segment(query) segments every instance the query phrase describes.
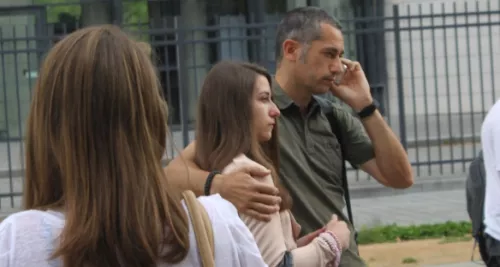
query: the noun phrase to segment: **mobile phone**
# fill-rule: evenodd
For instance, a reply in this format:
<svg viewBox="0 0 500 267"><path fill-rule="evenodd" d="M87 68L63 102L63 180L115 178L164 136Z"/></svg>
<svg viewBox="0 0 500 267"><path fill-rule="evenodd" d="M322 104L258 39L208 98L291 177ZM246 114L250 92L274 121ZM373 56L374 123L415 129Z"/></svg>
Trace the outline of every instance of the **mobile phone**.
<svg viewBox="0 0 500 267"><path fill-rule="evenodd" d="M334 83L337 85L340 85L344 77L346 72L347 72L347 65L343 64L342 65L342 71L336 74L334 79Z"/></svg>

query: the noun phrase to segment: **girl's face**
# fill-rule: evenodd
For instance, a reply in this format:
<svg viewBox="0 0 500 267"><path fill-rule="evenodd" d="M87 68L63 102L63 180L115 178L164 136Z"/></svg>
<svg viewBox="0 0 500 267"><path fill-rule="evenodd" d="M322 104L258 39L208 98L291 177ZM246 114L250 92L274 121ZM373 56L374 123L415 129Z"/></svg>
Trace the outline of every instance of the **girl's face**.
<svg viewBox="0 0 500 267"><path fill-rule="evenodd" d="M262 75L258 75L255 82L253 95L252 98L253 120L253 127L257 136L259 142L265 142L270 140L272 136L272 131L278 121L276 120L280 115L280 111L271 98L272 94L271 90L270 85L266 77Z"/></svg>

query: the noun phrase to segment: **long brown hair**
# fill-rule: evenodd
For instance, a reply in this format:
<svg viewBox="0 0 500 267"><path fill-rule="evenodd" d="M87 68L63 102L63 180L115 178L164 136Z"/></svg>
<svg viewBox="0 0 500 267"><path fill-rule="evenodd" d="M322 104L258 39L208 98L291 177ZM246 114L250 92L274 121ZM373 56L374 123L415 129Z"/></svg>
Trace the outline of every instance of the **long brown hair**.
<svg viewBox="0 0 500 267"><path fill-rule="evenodd" d="M26 142L26 180L24 192L24 205L26 209L54 209L64 211L66 222L56 249L51 258L61 258L65 267L74 266L155 266L160 261L179 262L186 256L189 246L187 217L179 202L179 198L170 191L160 160L166 149L167 117L166 104L161 95L160 84L155 73L155 69L149 58L137 43L115 26L95 26L76 31L64 38L51 49L43 63L36 83L28 120Z"/></svg>
<svg viewBox="0 0 500 267"><path fill-rule="evenodd" d="M222 61L213 66L205 78L199 98L197 118L195 162L204 170L221 170L240 154L244 154L255 161L270 169L275 184L278 188L282 199L281 209L289 209L291 205L291 199L286 189L281 185L277 171L279 167L279 158L277 138L277 127L273 128L272 138L267 142L260 144L253 129L252 106L252 101L256 78L260 75L264 76L272 84L271 75L263 68L254 64L240 62Z"/></svg>

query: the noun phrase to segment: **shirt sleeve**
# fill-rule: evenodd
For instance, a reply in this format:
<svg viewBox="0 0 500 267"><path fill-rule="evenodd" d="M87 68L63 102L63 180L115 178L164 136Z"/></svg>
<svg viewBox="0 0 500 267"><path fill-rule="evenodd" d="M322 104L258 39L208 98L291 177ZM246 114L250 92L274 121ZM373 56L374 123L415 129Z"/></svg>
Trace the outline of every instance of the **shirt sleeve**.
<svg viewBox="0 0 500 267"><path fill-rule="evenodd" d="M0 225L0 267L6 267L13 266L12 260L13 250L13 235L14 231L12 231L13 227L13 226L10 220L4 220Z"/></svg>
<svg viewBox="0 0 500 267"><path fill-rule="evenodd" d="M495 167L495 168L499 173L500 171L500 139L498 138L500 135L500 125L496 124L491 129L491 137L495 137L495 138L491 138L491 140L493 144L493 150L495 162L494 161Z"/></svg>
<svg viewBox="0 0 500 267"><path fill-rule="evenodd" d="M251 232L243 222L241 221L232 225L232 229L233 237L236 241L238 245L238 258L240 259L241 267L267 267L268 265L264 262L263 258Z"/></svg>
<svg viewBox="0 0 500 267"><path fill-rule="evenodd" d="M252 234L248 228L240 218L236 209L230 202L222 198L218 193L207 197L200 197L198 198L205 208L212 222L212 226L214 229L216 264L218 266L260 267L265 267L269 266L264 261Z"/></svg>
<svg viewBox="0 0 500 267"><path fill-rule="evenodd" d="M357 168L364 163L374 158L375 155L372 143L361 122L361 121L345 109L334 105L334 115L337 116L337 121L342 125L339 128L344 139L343 142L342 147L346 154L346 159L353 167Z"/></svg>

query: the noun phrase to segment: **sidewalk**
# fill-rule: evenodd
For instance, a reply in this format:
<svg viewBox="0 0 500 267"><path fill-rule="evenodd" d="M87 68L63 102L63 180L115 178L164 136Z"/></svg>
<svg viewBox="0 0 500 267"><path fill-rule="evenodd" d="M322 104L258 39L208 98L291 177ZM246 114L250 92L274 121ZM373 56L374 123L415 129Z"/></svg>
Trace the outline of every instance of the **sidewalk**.
<svg viewBox="0 0 500 267"><path fill-rule="evenodd" d="M352 200L353 212L355 224L358 229L365 227L390 224L395 223L399 225L442 223L448 221L459 221L468 220L468 216L466 210L465 189L460 190L438 191L406 194L402 195L355 199ZM485 266L481 261L439 265L424 265L421 267L476 267Z"/></svg>
<svg viewBox="0 0 500 267"><path fill-rule="evenodd" d="M358 198L351 199L355 226L359 229L366 227L391 224L395 223L401 225L440 223L448 221L461 221L468 220L468 216L466 210L465 189L454 189L456 190L407 193L399 195L391 195L378 197ZM13 212L17 211L21 205L21 196L12 198L0 198L0 217L4 217ZM0 179L0 189L9 190L8 180ZM14 185L15 191L21 190L21 181L17 181Z"/></svg>
<svg viewBox="0 0 500 267"><path fill-rule="evenodd" d="M474 267L487 266L480 262L468 262L464 263L457 263L453 264L437 265L425 265L421 267Z"/></svg>
<svg viewBox="0 0 500 267"><path fill-rule="evenodd" d="M395 223L399 225L442 223L448 221L460 221L469 220L466 210L465 189L460 190L440 191L413 193L398 195L367 198L356 199L352 199L352 204L355 226L359 229L365 227L370 227Z"/></svg>

